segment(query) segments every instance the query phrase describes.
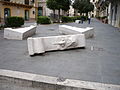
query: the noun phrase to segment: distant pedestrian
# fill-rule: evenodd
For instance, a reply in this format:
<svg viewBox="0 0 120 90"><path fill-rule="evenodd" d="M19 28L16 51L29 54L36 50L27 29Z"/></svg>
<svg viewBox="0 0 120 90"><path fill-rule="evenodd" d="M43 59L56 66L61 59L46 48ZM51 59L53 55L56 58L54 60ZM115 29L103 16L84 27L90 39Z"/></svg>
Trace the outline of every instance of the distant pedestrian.
<svg viewBox="0 0 120 90"><path fill-rule="evenodd" d="M91 17L89 13L88 18L88 24L92 23L91 22Z"/></svg>
<svg viewBox="0 0 120 90"><path fill-rule="evenodd" d="M84 20L83 16L82 18L81 16L81 22L83 25Z"/></svg>

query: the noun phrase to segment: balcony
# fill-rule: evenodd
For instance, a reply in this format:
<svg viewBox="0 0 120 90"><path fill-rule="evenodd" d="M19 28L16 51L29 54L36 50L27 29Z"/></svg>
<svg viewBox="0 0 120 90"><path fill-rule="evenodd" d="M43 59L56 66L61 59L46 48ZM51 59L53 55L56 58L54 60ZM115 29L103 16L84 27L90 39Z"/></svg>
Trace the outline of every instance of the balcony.
<svg viewBox="0 0 120 90"><path fill-rule="evenodd" d="M27 5L29 5L29 0L24 0L24 3Z"/></svg>
<svg viewBox="0 0 120 90"><path fill-rule="evenodd" d="M46 0L38 0L38 2L42 3L46 3Z"/></svg>
<svg viewBox="0 0 120 90"><path fill-rule="evenodd" d="M2 5L12 6L19 7L28 8L32 8L33 6L34 5L29 5L29 2L24 3L24 2L17 1L15 2L16 1L4 0L0 0L0 3L2 3Z"/></svg>
<svg viewBox="0 0 120 90"><path fill-rule="evenodd" d="M10 2L10 0L4 0L2 1L6 1Z"/></svg>

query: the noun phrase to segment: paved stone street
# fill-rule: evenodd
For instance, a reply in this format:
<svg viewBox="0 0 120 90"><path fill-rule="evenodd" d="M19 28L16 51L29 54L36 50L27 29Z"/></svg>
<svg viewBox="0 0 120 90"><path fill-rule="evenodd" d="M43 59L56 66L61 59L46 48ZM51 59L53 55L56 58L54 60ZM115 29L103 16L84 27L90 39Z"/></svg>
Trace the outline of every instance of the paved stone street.
<svg viewBox="0 0 120 90"><path fill-rule="evenodd" d="M95 29L95 37L90 39L87 39L86 42L87 44L86 49L77 49L61 51L46 52L43 56L38 55L33 57L28 56L27 45L27 41L25 40L20 41L16 40L8 40L3 38L3 31L0 31L0 69L5 69L14 70L32 73L44 75L60 77L72 79L75 79L89 81L107 83L112 84L116 84L120 85L120 32L118 28L113 27L110 25L101 23L101 22L95 19L93 19L90 25L86 22L83 24L67 23L67 25L75 26L80 27L93 26ZM37 33L32 37L41 36L46 36L59 35L58 28L58 24L53 24L49 25L38 25L37 29Z"/></svg>

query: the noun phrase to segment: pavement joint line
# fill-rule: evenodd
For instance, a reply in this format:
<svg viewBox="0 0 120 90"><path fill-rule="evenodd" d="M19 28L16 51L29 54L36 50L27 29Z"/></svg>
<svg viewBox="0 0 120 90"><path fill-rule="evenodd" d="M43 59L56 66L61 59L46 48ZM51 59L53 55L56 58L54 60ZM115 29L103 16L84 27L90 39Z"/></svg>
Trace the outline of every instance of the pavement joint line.
<svg viewBox="0 0 120 90"><path fill-rule="evenodd" d="M21 80L34 81L40 83L38 82L42 83L41 82L50 84L55 85L60 85L68 87L83 88L87 89L100 90L120 90L120 85L107 84L95 82L83 81L80 80L66 79L62 82L61 80L59 83L58 78L60 77L56 77L41 75L35 74L23 72L15 71L10 70L0 69L0 77L2 76L7 77L20 79Z"/></svg>

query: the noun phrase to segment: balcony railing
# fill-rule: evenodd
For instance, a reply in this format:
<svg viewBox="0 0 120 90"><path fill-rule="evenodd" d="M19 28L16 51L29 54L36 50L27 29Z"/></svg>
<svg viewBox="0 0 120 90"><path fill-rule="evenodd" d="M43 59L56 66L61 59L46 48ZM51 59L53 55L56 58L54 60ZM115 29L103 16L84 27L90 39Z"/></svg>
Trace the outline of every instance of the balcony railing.
<svg viewBox="0 0 120 90"><path fill-rule="evenodd" d="M25 5L25 3L18 0L16 1L4 0L0 0L0 1L2 4L3 5L14 6L18 7L31 8L33 7L33 5L29 5L29 3L26 3Z"/></svg>
<svg viewBox="0 0 120 90"><path fill-rule="evenodd" d="M2 0L5 1L9 1L10 3L10 0Z"/></svg>
<svg viewBox="0 0 120 90"><path fill-rule="evenodd" d="M47 1L45 0L38 0L38 2L45 3Z"/></svg>

